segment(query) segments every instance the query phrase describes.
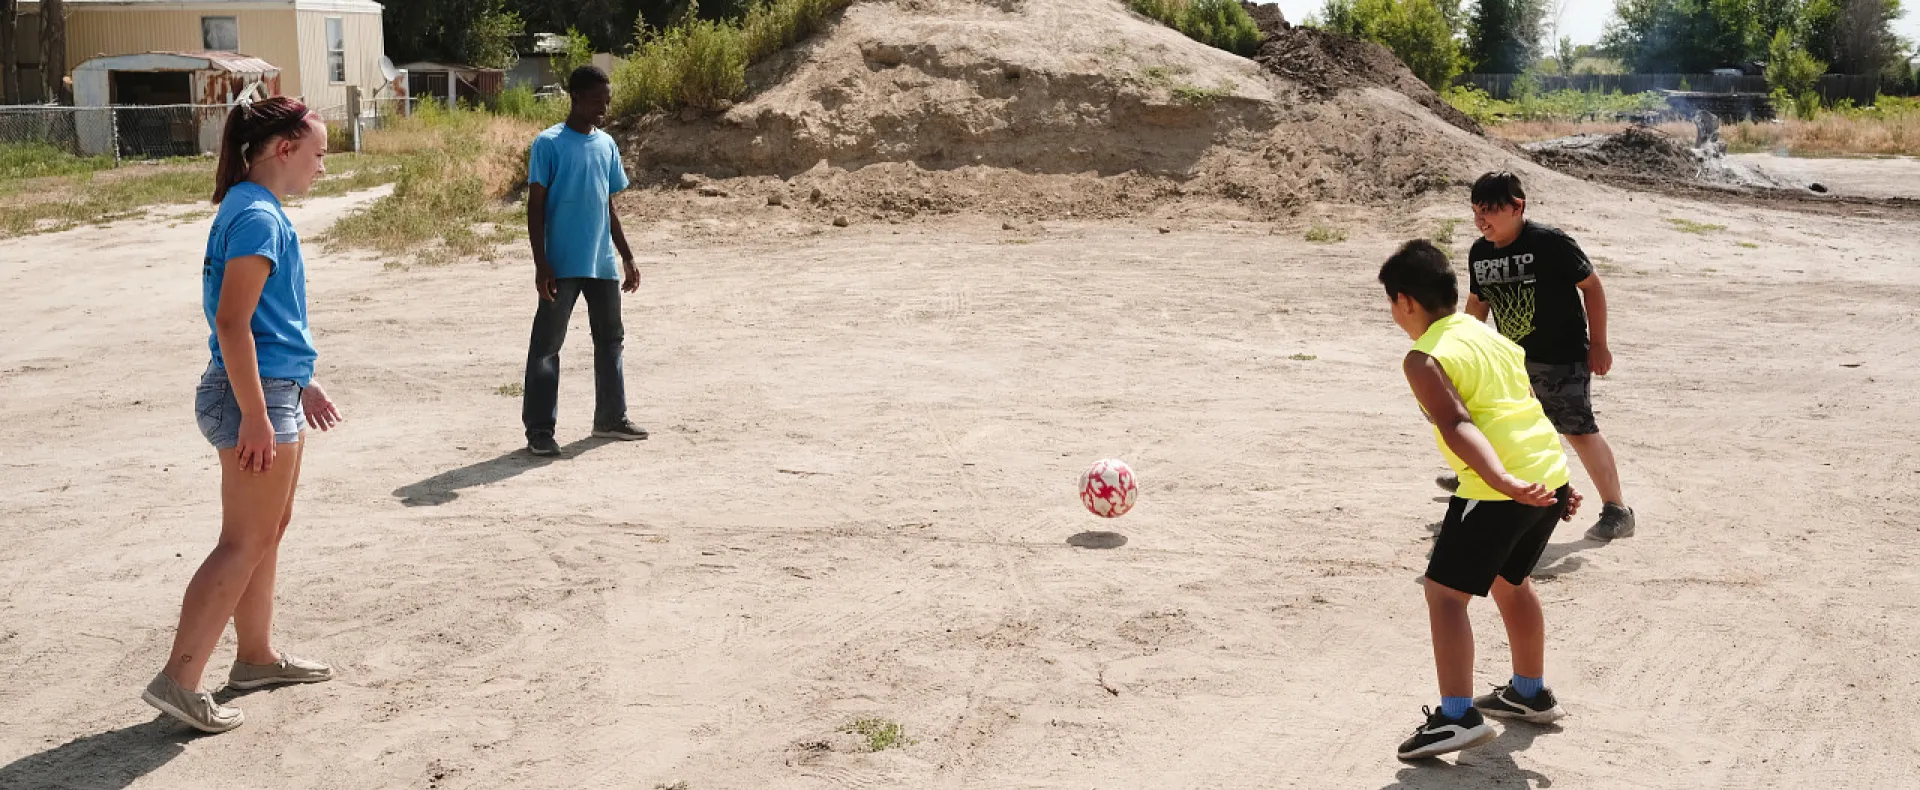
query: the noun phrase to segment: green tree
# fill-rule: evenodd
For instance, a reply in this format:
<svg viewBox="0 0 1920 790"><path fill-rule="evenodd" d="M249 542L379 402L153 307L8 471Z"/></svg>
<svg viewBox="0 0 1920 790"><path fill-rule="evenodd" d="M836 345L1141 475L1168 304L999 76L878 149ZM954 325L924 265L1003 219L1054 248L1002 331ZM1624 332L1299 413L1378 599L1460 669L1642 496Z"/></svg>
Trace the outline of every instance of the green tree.
<svg viewBox="0 0 1920 790"><path fill-rule="evenodd" d="M400 62L421 59L445 59L482 67L507 68L517 61L520 42L525 27L517 13L507 7L506 0L419 0L407 2L388 3L383 16L383 26L389 52Z"/></svg>
<svg viewBox="0 0 1920 790"><path fill-rule="evenodd" d="M1815 89L1821 76L1826 72L1826 64L1819 61L1798 45L1787 29L1783 28L1776 32L1770 44L1766 76L1776 108L1790 110L1799 118L1811 120L1819 108L1819 97Z"/></svg>
<svg viewBox="0 0 1920 790"><path fill-rule="evenodd" d="M1521 73L1539 58L1547 9L1544 0L1479 0L1466 25L1467 56L1479 73Z"/></svg>
<svg viewBox="0 0 1920 790"><path fill-rule="evenodd" d="M1460 47L1440 5L1433 0L1328 0L1322 14L1324 28L1374 41L1388 47L1420 79L1437 90L1444 90L1463 69L1463 59Z"/></svg>
<svg viewBox="0 0 1920 790"><path fill-rule="evenodd" d="M517 39L525 33L525 27L518 14L510 11L495 10L475 18L464 30L459 39L458 57L467 64L482 68L509 69L519 61Z"/></svg>
<svg viewBox="0 0 1920 790"><path fill-rule="evenodd" d="M1700 73L1745 62L1750 51L1748 31L1751 23L1746 10L1749 0L1616 0L1614 20L1607 27L1601 45L1636 73Z"/></svg>
<svg viewBox="0 0 1920 790"><path fill-rule="evenodd" d="M1839 7L1832 58L1832 70L1837 73L1867 75L1881 74L1901 53L1903 45L1892 29L1893 22L1901 17L1903 10L1900 0L1834 0Z"/></svg>
<svg viewBox="0 0 1920 790"><path fill-rule="evenodd" d="M576 69L592 65L595 50L590 39L577 28L570 28L565 38L565 49L556 55L555 64L558 74L564 77L573 73Z"/></svg>
<svg viewBox="0 0 1920 790"><path fill-rule="evenodd" d="M1619 0L1602 44L1636 72L1693 72L1769 59L1772 40L1783 29L1815 59L1829 64L1836 73L1880 74L1897 59L1901 44L1892 27L1903 11L1901 0Z"/></svg>
<svg viewBox="0 0 1920 790"><path fill-rule="evenodd" d="M1556 57L1559 73L1564 76L1572 74L1575 62L1579 59L1570 36L1561 36L1558 41L1556 52Z"/></svg>

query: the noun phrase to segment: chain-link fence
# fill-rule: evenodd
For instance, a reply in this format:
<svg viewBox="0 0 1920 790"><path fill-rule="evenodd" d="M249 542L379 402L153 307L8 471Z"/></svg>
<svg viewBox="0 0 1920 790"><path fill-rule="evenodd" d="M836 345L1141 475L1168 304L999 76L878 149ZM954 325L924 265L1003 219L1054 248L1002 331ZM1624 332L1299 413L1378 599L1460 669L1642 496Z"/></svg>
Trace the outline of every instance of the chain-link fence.
<svg viewBox="0 0 1920 790"><path fill-rule="evenodd" d="M216 153L229 106L223 105L189 105L77 107L42 105L38 106L0 106L0 146L45 145L78 156L109 156L115 159L152 159L195 156Z"/></svg>

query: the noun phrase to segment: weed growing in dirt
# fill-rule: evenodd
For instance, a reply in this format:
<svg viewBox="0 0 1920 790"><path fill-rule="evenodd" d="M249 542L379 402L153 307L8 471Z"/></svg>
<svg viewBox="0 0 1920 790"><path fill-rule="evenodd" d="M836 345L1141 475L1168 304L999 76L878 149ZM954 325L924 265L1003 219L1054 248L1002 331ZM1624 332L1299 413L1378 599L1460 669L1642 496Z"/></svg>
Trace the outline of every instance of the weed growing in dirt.
<svg viewBox="0 0 1920 790"><path fill-rule="evenodd" d="M396 179L403 161L402 157L391 155L349 153L330 155L327 159L329 174L314 185L308 197L323 197L336 196L364 190L390 183ZM369 133L362 141L374 139L377 133Z"/></svg>
<svg viewBox="0 0 1920 790"><path fill-rule="evenodd" d="M1317 223L1309 228L1305 235L1307 241L1317 243L1335 243L1345 241L1350 237L1347 229Z"/></svg>
<svg viewBox="0 0 1920 790"><path fill-rule="evenodd" d="M1296 361L1300 361L1304 362L1317 360L1317 355L1302 353L1297 353L1290 356L1289 359Z"/></svg>
<svg viewBox="0 0 1920 790"><path fill-rule="evenodd" d="M1453 243L1456 230L1465 221L1456 218L1439 221L1430 239L1444 250Z"/></svg>
<svg viewBox="0 0 1920 790"><path fill-rule="evenodd" d="M520 383L509 383L499 386L496 390L496 394L506 397L511 397L516 398L524 396L524 386Z"/></svg>
<svg viewBox="0 0 1920 790"><path fill-rule="evenodd" d="M1234 85L1224 82L1214 88L1202 88L1197 86L1181 84L1171 88L1172 95L1179 101L1189 104L1202 106L1209 105L1221 99L1233 95Z"/></svg>
<svg viewBox="0 0 1920 790"><path fill-rule="evenodd" d="M1725 225L1701 223L1681 218L1669 218L1668 221L1680 232L1704 235L1710 232L1723 231L1727 229Z"/></svg>
<svg viewBox="0 0 1920 790"><path fill-rule="evenodd" d="M902 748L914 742L905 735L904 729L900 724L880 719L861 719L843 727L841 731L864 737L868 751L877 752L892 748Z"/></svg>

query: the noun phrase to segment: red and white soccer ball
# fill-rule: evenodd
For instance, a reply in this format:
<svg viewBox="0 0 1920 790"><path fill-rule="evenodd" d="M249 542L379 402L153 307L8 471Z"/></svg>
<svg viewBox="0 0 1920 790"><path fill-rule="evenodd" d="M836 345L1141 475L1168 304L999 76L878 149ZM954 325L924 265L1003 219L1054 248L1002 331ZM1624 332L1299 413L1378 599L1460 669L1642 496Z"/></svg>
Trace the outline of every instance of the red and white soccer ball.
<svg viewBox="0 0 1920 790"><path fill-rule="evenodd" d="M1134 473L1123 461L1112 459L1105 459L1097 462L1083 474L1080 483L1080 499L1087 509L1095 515L1105 518L1116 518L1127 513L1135 503L1137 492Z"/></svg>

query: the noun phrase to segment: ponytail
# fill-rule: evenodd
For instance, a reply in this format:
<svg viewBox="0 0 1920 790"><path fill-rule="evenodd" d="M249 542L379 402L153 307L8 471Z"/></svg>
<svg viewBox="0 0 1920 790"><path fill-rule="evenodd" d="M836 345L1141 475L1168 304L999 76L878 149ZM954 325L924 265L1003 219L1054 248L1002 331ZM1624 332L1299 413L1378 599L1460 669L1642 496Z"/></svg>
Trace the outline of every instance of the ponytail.
<svg viewBox="0 0 1920 790"><path fill-rule="evenodd" d="M251 160L260 152L261 145L276 138L297 140L310 133L312 127L306 122L312 113L306 105L289 97L275 97L255 102L237 104L231 111L225 124L221 142L212 202L219 204L231 188L249 177Z"/></svg>

